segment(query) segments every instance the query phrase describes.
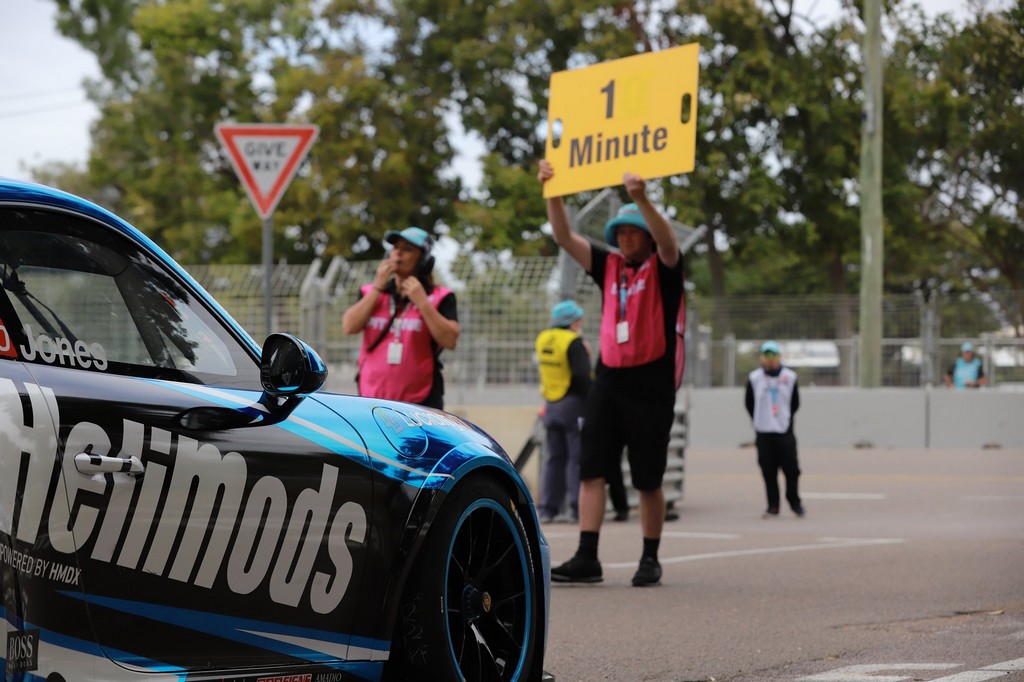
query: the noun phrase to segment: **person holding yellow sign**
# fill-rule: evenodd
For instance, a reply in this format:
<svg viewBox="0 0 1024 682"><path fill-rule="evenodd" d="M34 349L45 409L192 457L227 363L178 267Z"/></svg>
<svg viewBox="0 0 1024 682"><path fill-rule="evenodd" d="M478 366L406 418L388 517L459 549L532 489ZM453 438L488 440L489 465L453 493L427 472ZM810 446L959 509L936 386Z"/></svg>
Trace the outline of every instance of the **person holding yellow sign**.
<svg viewBox="0 0 1024 682"><path fill-rule="evenodd" d="M639 586L659 585L662 573L658 553L666 509L662 486L675 401L675 325L683 294L683 258L675 234L667 218L656 209L647 196L644 178L625 172L622 183L634 203L626 204L606 226L605 238L617 251L590 242L573 230L561 196L547 198L547 211L556 242L583 268L602 291L600 351L583 424L579 498L580 538L576 555L551 571L553 582L600 582L603 578L597 550L605 509L605 480L609 471L619 463L623 447L627 448L632 481L639 493L643 551L632 585ZM538 175L542 186L556 174L549 160L541 160Z"/></svg>

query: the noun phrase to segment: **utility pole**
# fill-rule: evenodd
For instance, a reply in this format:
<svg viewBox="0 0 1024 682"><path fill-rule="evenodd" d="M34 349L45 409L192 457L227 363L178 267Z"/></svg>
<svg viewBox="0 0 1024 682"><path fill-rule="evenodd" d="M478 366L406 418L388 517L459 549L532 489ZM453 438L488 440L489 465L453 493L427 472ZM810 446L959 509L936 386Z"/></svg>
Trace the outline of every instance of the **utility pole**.
<svg viewBox="0 0 1024 682"><path fill-rule="evenodd" d="M862 142L860 180L861 233L862 241L859 334L860 341L859 384L862 388L878 388L881 384L881 337L882 317L881 302L884 247L882 197L882 150L883 70L881 54L881 0L864 0L864 14L865 30L863 46L864 60L864 89L865 97L862 127Z"/></svg>

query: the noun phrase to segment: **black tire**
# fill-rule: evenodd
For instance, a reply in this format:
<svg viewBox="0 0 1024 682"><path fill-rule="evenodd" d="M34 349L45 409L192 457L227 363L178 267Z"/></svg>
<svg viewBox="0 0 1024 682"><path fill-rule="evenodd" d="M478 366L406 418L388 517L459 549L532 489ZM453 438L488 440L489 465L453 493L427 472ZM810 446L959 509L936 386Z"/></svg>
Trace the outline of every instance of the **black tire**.
<svg viewBox="0 0 1024 682"><path fill-rule="evenodd" d="M469 682L519 682L528 678L537 648L537 599L540 586L536 584L531 551L522 522L510 496L499 484L486 478L463 482L450 493L431 527L422 556L401 605L394 644L389 663L390 679L403 679Z"/></svg>

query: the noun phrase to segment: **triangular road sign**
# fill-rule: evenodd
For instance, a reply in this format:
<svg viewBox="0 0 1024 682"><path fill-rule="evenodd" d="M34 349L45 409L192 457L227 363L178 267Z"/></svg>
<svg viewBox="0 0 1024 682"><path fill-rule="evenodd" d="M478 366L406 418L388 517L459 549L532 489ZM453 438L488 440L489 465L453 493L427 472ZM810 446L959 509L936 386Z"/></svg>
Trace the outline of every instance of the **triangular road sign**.
<svg viewBox="0 0 1024 682"><path fill-rule="evenodd" d="M271 215L284 192L318 134L319 128L314 125L260 124L218 124L215 128L216 133L259 216L265 220Z"/></svg>

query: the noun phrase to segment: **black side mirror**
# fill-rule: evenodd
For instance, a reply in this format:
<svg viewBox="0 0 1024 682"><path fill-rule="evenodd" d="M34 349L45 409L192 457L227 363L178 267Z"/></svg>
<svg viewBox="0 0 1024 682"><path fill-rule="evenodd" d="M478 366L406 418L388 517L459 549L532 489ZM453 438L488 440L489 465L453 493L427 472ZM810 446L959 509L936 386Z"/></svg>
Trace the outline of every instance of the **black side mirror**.
<svg viewBox="0 0 1024 682"><path fill-rule="evenodd" d="M188 409L177 416L178 425L190 430L208 431L268 425L279 423L287 418L304 397L320 389L326 381L327 368L318 355L305 343L290 334L277 333L269 335L264 345L261 361L261 383L265 391L256 405L238 408L207 406Z"/></svg>
<svg viewBox="0 0 1024 682"><path fill-rule="evenodd" d="M327 367L314 350L293 335L282 333L275 333L268 336L264 344L261 362L261 382L264 389L268 394L277 397L306 396L319 390L325 383L328 372Z"/></svg>

